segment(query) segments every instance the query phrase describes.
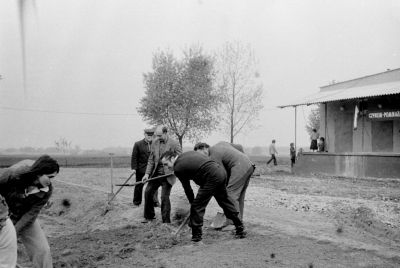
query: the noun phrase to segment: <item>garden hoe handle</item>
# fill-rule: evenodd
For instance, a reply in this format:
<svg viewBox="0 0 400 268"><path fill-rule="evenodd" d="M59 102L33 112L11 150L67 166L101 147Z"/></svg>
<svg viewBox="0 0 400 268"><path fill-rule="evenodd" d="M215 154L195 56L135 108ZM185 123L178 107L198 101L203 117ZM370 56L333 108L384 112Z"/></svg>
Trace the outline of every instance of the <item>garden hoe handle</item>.
<svg viewBox="0 0 400 268"><path fill-rule="evenodd" d="M147 180L144 182L142 181L136 182L132 184L126 184L126 182L123 184L115 184L115 186L135 186L140 184L144 184L150 181L167 177L171 175L173 175L173 173L169 173L169 174L162 175L155 177L152 178Z"/></svg>
<svg viewBox="0 0 400 268"><path fill-rule="evenodd" d="M178 228L174 233L174 237L175 235L176 237L181 230L186 224L190 218L190 211L187 216L186 216L184 220Z"/></svg>
<svg viewBox="0 0 400 268"><path fill-rule="evenodd" d="M121 186L117 191L108 202L108 204L110 204L119 192L122 190L123 186ZM136 172L132 172L132 173L127 179L124 183L125 184L130 180L135 173Z"/></svg>

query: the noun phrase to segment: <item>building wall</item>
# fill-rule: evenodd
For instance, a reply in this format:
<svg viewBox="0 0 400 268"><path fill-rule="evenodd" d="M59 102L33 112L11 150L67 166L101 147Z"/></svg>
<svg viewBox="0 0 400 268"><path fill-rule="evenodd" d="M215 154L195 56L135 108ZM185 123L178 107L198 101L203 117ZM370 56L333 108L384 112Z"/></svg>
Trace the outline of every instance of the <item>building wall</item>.
<svg viewBox="0 0 400 268"><path fill-rule="evenodd" d="M305 152L299 156L293 170L296 175L311 175L317 173L329 175L364 178L362 177L394 178L400 178L400 154L391 154L367 153L363 154L351 153L338 154L326 153L317 153Z"/></svg>
<svg viewBox="0 0 400 268"><path fill-rule="evenodd" d="M393 152L400 153L400 120L395 120L393 126Z"/></svg>
<svg viewBox="0 0 400 268"><path fill-rule="evenodd" d="M335 113L337 108L334 104L335 103L329 103L327 104L321 104L320 107L320 128L319 132L320 136L324 137L326 141L326 150L330 152L335 152L334 147L335 149L335 134L334 123L335 119L334 114Z"/></svg>
<svg viewBox="0 0 400 268"><path fill-rule="evenodd" d="M328 151L332 153L357 152L375 152L400 153L400 120L384 121L372 121L366 117L366 113L361 112L364 110L373 109L381 102L386 109L398 109L400 104L400 96L390 96L371 99L358 106L362 109L357 119L357 129L353 129L355 106L358 102L353 100L349 101L338 101L320 105L320 112L321 120L319 132L321 136L325 137Z"/></svg>

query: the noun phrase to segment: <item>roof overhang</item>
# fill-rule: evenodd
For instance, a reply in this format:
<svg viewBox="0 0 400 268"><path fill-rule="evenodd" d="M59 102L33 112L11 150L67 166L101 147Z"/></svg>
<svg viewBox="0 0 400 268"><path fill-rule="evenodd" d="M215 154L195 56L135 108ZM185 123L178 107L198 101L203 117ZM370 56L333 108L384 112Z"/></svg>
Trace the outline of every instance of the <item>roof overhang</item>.
<svg viewBox="0 0 400 268"><path fill-rule="evenodd" d="M283 105L277 106L280 108L301 106L302 105L308 105L346 100L359 99L373 97L388 95L399 94L400 92L400 81L396 81L394 82L383 83L356 87L351 87L334 90L326 90L315 93L297 101Z"/></svg>

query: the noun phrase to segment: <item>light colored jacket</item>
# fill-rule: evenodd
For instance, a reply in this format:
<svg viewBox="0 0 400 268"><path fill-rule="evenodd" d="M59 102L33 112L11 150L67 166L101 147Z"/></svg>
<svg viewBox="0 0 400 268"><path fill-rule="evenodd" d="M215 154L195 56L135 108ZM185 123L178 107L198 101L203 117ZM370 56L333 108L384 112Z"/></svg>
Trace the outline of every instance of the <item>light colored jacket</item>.
<svg viewBox="0 0 400 268"><path fill-rule="evenodd" d="M145 174L149 174L151 179L154 174L156 171L160 161L161 154L162 154L166 151L172 150L179 154L183 153L180 145L179 142L175 140L170 137L168 137L168 138L165 142L165 150L162 152L160 152L160 141L161 140L157 139L152 142L150 155L149 156ZM167 178L168 182L172 185L176 182L176 177L173 175ZM164 173L166 174L171 173L173 172L167 168L169 167L164 166Z"/></svg>
<svg viewBox="0 0 400 268"><path fill-rule="evenodd" d="M277 151L274 143L271 143L269 147L269 151L270 155L279 153Z"/></svg>

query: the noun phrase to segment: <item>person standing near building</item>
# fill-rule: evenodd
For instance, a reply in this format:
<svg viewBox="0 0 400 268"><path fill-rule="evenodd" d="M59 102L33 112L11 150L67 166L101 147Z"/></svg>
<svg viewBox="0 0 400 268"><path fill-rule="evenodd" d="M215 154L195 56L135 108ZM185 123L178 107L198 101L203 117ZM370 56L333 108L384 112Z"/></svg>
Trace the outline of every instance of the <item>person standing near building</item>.
<svg viewBox="0 0 400 268"><path fill-rule="evenodd" d="M294 143L290 143L290 153L291 165L292 169L295 163L296 157L296 150L294 146Z"/></svg>
<svg viewBox="0 0 400 268"><path fill-rule="evenodd" d="M277 165L277 161L276 156L278 153L275 146L276 141L275 139L273 140L272 141L269 147L269 149L270 158L267 162L267 166L271 161L275 161L274 162L275 167Z"/></svg>
<svg viewBox="0 0 400 268"><path fill-rule="evenodd" d="M172 151L178 154L183 153L180 144L169 136L167 127L163 126L158 126L155 131L156 139L153 141L145 173L142 179L144 183L151 178L167 174L172 172L162 164L160 156L167 151ZM153 203L153 196L160 186L162 187L161 198L161 211L163 223L169 223L171 222L170 218L171 206L169 197L172 187L176 180L176 176L172 175L168 177L149 181L146 187L145 192L144 218L143 223L151 221L156 218Z"/></svg>
<svg viewBox="0 0 400 268"><path fill-rule="evenodd" d="M8 215L9 214L8 209L7 203L6 203L4 198L0 194L0 267L16 267L17 257L17 239L15 229L13 224Z"/></svg>
<svg viewBox="0 0 400 268"><path fill-rule="evenodd" d="M313 151L313 152L318 150L318 146L317 143L319 136L319 134L315 128L314 128L311 133L310 138L311 142L310 146L310 150Z"/></svg>
<svg viewBox="0 0 400 268"><path fill-rule="evenodd" d="M320 137L319 139L318 146L318 152L326 152L326 148L325 139L324 137Z"/></svg>
<svg viewBox="0 0 400 268"><path fill-rule="evenodd" d="M201 152L215 161L223 165L227 173L227 188L228 194L233 200L237 210L238 210L240 219L243 220L244 206L245 195L251 176L255 169L255 165L250 160L239 148L243 150L241 145L236 145L226 142L220 142L211 147L205 143L200 143L196 144L194 150ZM233 224L228 222L225 225Z"/></svg>
<svg viewBox="0 0 400 268"><path fill-rule="evenodd" d="M203 220L206 208L212 197L214 197L219 205L223 210L227 218L232 220L236 228L235 238L245 238L246 234L243 224L238 215L239 213L234 204L233 200L228 194L226 187L226 181L227 179L226 172L223 166L204 154L199 152L193 151L186 152L179 155L175 152L171 151L166 151L162 156L162 162L173 170L175 174L181 182L188 200L191 205L190 212L190 225L192 229L192 242L197 243L202 240L202 232ZM189 181L193 180L196 184L200 186L195 197Z"/></svg>
<svg viewBox="0 0 400 268"><path fill-rule="evenodd" d="M49 268L53 267L50 249L47 239L37 219L38 215L49 199L53 191L51 180L59 173L59 166L57 161L47 155L42 155L36 161L30 160L24 160L6 169L0 176L0 193L5 199L9 207L10 218L14 224L18 239L23 243L27 251L29 257L35 268Z"/></svg>
<svg viewBox="0 0 400 268"><path fill-rule="evenodd" d="M136 176L136 182L140 182L145 174L146 169L151 148L152 141L153 139L154 129L144 129L144 139L136 142L133 147L131 161L131 168L133 172ZM133 200L133 206L139 206L142 202L142 198L143 184L139 184L134 187ZM158 191L156 191L154 197L154 205L159 206L157 195Z"/></svg>

